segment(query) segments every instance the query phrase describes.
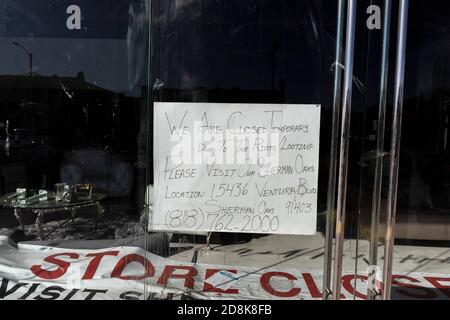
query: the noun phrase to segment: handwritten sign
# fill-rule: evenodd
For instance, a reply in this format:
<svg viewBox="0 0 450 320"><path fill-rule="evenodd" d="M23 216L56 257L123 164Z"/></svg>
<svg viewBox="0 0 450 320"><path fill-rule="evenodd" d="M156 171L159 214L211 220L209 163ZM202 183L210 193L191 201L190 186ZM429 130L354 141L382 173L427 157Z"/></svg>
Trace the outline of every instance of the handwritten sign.
<svg viewBox="0 0 450 320"><path fill-rule="evenodd" d="M316 231L320 118L321 105L220 104L216 103L155 103L154 130L154 170L155 174L154 209L149 221L151 229L158 230L188 232L223 232L313 235Z"/></svg>

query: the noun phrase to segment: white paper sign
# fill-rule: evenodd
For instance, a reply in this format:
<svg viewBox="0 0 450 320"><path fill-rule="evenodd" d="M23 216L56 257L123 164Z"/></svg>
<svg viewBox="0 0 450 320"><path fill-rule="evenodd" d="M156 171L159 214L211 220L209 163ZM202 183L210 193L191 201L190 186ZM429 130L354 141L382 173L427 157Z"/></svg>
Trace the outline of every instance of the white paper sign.
<svg viewBox="0 0 450 320"><path fill-rule="evenodd" d="M233 104L205 103L155 103L154 130L154 209L149 222L153 230L192 232L220 232L296 234L312 235L316 233L320 119L321 105Z"/></svg>

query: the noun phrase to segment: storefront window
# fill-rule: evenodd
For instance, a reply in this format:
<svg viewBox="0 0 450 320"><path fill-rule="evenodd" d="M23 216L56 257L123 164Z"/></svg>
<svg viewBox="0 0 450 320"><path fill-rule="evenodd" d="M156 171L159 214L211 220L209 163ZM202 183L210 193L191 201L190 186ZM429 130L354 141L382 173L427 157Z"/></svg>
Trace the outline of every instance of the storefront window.
<svg viewBox="0 0 450 320"><path fill-rule="evenodd" d="M3 265L10 259L35 266L22 278L14 274L2 273L2 281L9 281L5 288L9 288L15 280L53 281L61 285L52 292L39 289L27 299L122 299L128 291L143 291L143 285L135 280L111 285L101 278L126 277L126 267L132 260L123 257L132 254L142 255L145 248L161 256L167 255L168 241L164 234L148 239L143 214L147 164L147 134L145 130L146 113L148 102L144 88L147 82L148 46L148 3L144 1L7 1L0 3L0 105L1 146L0 157L0 189L2 205L0 228L3 234L1 260ZM28 285L9 294L2 292L2 298L19 298L27 293ZM10 243L19 244L18 249L10 255L5 253ZM67 266L53 272L52 268L66 260ZM148 249L147 240L160 244ZM39 254L36 245L49 247ZM92 284L81 284L82 279Z"/></svg>
<svg viewBox="0 0 450 320"><path fill-rule="evenodd" d="M77 299L383 299L448 299L449 276L445 268L449 244L448 216L450 199L448 158L447 39L446 5L443 0L430 7L425 1L410 1L223 0L217 1L139 0L8 0L0 2L0 251L0 299L72 300ZM401 131L400 156L395 156L395 139ZM392 256L389 246L391 228L396 230ZM393 120L401 106L403 111L398 128ZM392 294L385 295L384 287L392 283ZM397 187L395 164L400 161ZM401 49L402 39L407 45L404 53Z"/></svg>

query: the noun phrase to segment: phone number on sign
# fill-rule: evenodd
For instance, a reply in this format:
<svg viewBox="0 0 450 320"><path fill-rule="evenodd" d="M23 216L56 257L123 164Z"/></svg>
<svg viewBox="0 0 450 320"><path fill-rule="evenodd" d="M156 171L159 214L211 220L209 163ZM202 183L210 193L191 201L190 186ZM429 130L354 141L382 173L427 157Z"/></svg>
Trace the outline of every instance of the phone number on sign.
<svg viewBox="0 0 450 320"><path fill-rule="evenodd" d="M279 227L279 217L274 215L264 214L245 214L241 215L213 213L204 213L202 209L198 208L199 209L191 209L181 210L177 209L168 211L165 216L165 222L168 228L173 230L180 229L187 229L195 231L202 230L233 232L256 232L267 233L276 232Z"/></svg>

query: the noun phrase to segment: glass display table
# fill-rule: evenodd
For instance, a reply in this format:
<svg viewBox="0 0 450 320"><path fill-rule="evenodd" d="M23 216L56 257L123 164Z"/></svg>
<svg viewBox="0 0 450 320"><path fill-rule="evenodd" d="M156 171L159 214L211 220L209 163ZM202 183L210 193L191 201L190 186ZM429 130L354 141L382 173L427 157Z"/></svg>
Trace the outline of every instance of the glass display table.
<svg viewBox="0 0 450 320"><path fill-rule="evenodd" d="M38 199L31 203L20 203L13 197L15 193L6 194L0 197L0 206L4 208L9 208L14 210L14 214L23 230L25 230L23 222L22 215L27 212L30 212L37 215L35 226L38 230L39 240L45 240L43 229L42 227L45 215L60 211L70 211L72 221L73 221L79 209L87 207L96 207L97 211L96 222L101 217L104 212L104 209L100 202L108 197L108 193L104 191L95 189L90 196L79 196L75 199L73 199L69 202L63 201L56 201L54 192L48 192L46 200L40 200Z"/></svg>

